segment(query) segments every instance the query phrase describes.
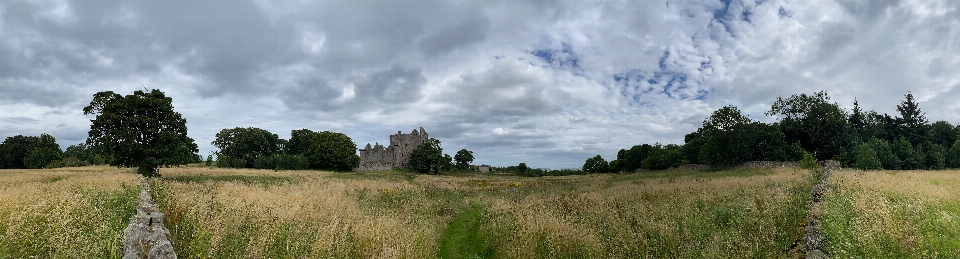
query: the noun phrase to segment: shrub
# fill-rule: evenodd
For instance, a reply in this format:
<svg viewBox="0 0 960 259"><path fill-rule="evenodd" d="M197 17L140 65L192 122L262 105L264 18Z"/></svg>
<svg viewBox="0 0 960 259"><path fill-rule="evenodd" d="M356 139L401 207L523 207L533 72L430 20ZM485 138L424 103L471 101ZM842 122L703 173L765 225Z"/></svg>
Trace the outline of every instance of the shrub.
<svg viewBox="0 0 960 259"><path fill-rule="evenodd" d="M218 167L229 168L243 168L247 165L247 161L243 159L233 158L227 156L219 155L217 161L217 165Z"/></svg>
<svg viewBox="0 0 960 259"><path fill-rule="evenodd" d="M869 143L862 143L857 145L853 153L853 167L858 169L865 170L872 170L881 169L882 167L881 163L877 156L876 152L874 151Z"/></svg>
<svg viewBox="0 0 960 259"><path fill-rule="evenodd" d="M957 140L952 146L949 150L949 151L945 160L946 160L946 165L951 168L960 168L960 140Z"/></svg>
<svg viewBox="0 0 960 259"><path fill-rule="evenodd" d="M300 155L274 154L273 155L260 157L254 163L255 168L264 169L287 170L302 170L310 168L308 159Z"/></svg>
<svg viewBox="0 0 960 259"><path fill-rule="evenodd" d="M895 155L890 145L886 140L874 138L869 142L876 154L882 165L883 169L890 170L896 170L900 169L902 161Z"/></svg>
<svg viewBox="0 0 960 259"><path fill-rule="evenodd" d="M803 157L800 162L800 167L804 169L812 169L817 167L817 163L815 158L810 153L806 152L803 155Z"/></svg>

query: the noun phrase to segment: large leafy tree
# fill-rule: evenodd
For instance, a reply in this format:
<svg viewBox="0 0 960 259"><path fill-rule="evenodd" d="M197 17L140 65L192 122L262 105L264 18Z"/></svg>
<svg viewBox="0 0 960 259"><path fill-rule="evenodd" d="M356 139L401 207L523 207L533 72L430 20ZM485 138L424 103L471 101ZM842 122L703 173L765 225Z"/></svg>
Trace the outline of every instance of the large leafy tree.
<svg viewBox="0 0 960 259"><path fill-rule="evenodd" d="M53 136L46 134L41 134L41 136L27 136L19 135L6 138L0 145L0 168L21 168L36 169L43 168L52 161L61 160L63 156L63 153Z"/></svg>
<svg viewBox="0 0 960 259"><path fill-rule="evenodd" d="M27 155L33 143L37 142L37 137L18 135L11 137L7 137L1 145L0 143L0 168L25 168L24 159Z"/></svg>
<svg viewBox="0 0 960 259"><path fill-rule="evenodd" d="M26 168L35 169L43 168L53 161L62 160L63 156L62 155L63 153L53 136L46 134L42 134L31 146L29 151L24 158L24 165Z"/></svg>
<svg viewBox="0 0 960 259"><path fill-rule="evenodd" d="M470 165L468 164L475 160L474 159L473 152L465 149L461 149L455 154L454 159L456 162L457 166L461 169L465 169Z"/></svg>
<svg viewBox="0 0 960 259"><path fill-rule="evenodd" d="M220 149L218 153L218 158L240 161L244 161L242 165L236 164L239 167L252 168L257 158L270 156L281 151L281 140L277 135L265 130L258 128L242 128L239 127L231 129L224 129L216 134L216 138L211 144Z"/></svg>
<svg viewBox="0 0 960 259"><path fill-rule="evenodd" d="M332 132L328 131L316 132L306 129L292 131L290 140L286 142L286 153L290 155L301 155L308 160L311 168L320 169L340 170L347 171L359 166L359 157L356 153L356 145L349 136L342 133Z"/></svg>
<svg viewBox="0 0 960 259"><path fill-rule="evenodd" d="M850 127L847 116L837 103L830 103L830 98L824 90L810 95L803 94L793 95L785 99L779 96L766 114L781 116L779 124L781 131L785 134L787 143L799 142L801 147L810 152L818 159L822 160L831 159L840 153L843 147L848 146L849 142L848 132Z"/></svg>
<svg viewBox="0 0 960 259"><path fill-rule="evenodd" d="M586 163L582 166L582 170L587 173L604 173L608 171L608 163L599 155L594 156L596 157L589 158L584 162Z"/></svg>
<svg viewBox="0 0 960 259"><path fill-rule="evenodd" d="M926 135L926 142L930 144L936 145L940 145L946 148L952 146L957 139L957 134L953 126L949 123L945 121L938 121L929 126Z"/></svg>
<svg viewBox="0 0 960 259"><path fill-rule="evenodd" d="M743 141L742 128L750 123L750 119L743 115L737 107L733 106L726 106L712 113L710 117L703 122L702 133L705 140L700 150L699 161L709 164L715 167L736 165L748 159L753 153L753 147Z"/></svg>
<svg viewBox="0 0 960 259"><path fill-rule="evenodd" d="M136 167L139 174L150 177L160 176L156 168L163 166L179 165L194 162L198 149L193 139L187 136L186 121L180 113L174 111L172 100L159 90L155 89L149 92L136 91L132 94L124 96L110 91L96 93L89 105L83 109L85 115L96 115L95 119L91 120L91 129L88 133L88 143L108 156L112 157L113 166Z"/></svg>
<svg viewBox="0 0 960 259"><path fill-rule="evenodd" d="M408 165L409 168L421 173L436 173L445 166L444 163L446 162L443 155L440 141L434 138L430 138L416 147L412 152Z"/></svg>

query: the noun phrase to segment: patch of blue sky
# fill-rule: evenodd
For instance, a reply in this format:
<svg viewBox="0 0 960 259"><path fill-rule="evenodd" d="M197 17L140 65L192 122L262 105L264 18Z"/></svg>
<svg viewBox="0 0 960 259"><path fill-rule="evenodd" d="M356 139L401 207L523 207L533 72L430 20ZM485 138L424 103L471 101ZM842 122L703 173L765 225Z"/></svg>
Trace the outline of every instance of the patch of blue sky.
<svg viewBox="0 0 960 259"><path fill-rule="evenodd" d="M529 53L541 59L550 65L552 68L560 70L566 70L577 75L583 75L583 70L580 64L580 59L578 54L574 52L571 46L566 43L561 43L561 47L559 49L553 48L547 48L530 51Z"/></svg>

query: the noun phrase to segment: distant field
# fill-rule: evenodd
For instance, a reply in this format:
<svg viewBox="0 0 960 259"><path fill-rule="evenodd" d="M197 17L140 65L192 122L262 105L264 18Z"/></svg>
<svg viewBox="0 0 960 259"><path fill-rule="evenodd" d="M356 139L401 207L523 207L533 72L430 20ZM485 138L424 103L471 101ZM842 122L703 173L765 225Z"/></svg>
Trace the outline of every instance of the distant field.
<svg viewBox="0 0 960 259"><path fill-rule="evenodd" d="M0 258L121 258L122 232L137 205L138 181L135 175L125 170L106 167L86 167L49 170L0 170Z"/></svg>
<svg viewBox="0 0 960 259"><path fill-rule="evenodd" d="M812 172L798 169L741 169L717 172L669 171L613 175L609 174L578 176L530 178L482 175L434 176L397 172L338 173L307 171L232 170L190 167L162 169L163 178L152 180L156 199L167 216L166 222L180 258L217 258L234 257L267 258L314 257L499 258L783 258L799 235L798 228L807 214L807 195L812 183Z"/></svg>
<svg viewBox="0 0 960 259"><path fill-rule="evenodd" d="M830 181L836 188L826 199L824 210L824 228L828 241L827 251L835 258L960 258L960 171L872 171L842 170L834 173Z"/></svg>

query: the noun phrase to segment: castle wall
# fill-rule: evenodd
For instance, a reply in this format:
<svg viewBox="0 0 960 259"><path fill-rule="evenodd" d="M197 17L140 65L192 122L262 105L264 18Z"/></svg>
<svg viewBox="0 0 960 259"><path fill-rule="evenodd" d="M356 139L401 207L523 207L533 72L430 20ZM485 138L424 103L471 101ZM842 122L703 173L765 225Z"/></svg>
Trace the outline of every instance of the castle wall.
<svg viewBox="0 0 960 259"><path fill-rule="evenodd" d="M361 162L359 167L354 170L359 171L390 170L397 167L405 167L408 165L411 153L418 145L426 141L429 137L422 126L418 132L415 128L410 134L402 134L399 130L397 134L389 136L390 144L385 147L377 144L371 147L368 143L365 148L359 150L359 154Z"/></svg>

